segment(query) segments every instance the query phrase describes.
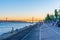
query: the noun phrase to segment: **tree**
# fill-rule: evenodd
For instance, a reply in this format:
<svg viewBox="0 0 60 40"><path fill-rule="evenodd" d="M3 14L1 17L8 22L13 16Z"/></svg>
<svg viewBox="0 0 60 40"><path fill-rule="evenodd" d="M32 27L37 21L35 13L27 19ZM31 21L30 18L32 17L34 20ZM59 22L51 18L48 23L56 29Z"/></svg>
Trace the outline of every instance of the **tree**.
<svg viewBox="0 0 60 40"><path fill-rule="evenodd" d="M55 17L57 20L58 16L58 12L56 8L55 10Z"/></svg>
<svg viewBox="0 0 60 40"><path fill-rule="evenodd" d="M45 19L45 21L50 21L51 19L49 14L48 13Z"/></svg>
<svg viewBox="0 0 60 40"><path fill-rule="evenodd" d="M54 20L54 15L50 15L50 19L51 21Z"/></svg>
<svg viewBox="0 0 60 40"><path fill-rule="evenodd" d="M59 16L59 21L60 19L60 14Z"/></svg>

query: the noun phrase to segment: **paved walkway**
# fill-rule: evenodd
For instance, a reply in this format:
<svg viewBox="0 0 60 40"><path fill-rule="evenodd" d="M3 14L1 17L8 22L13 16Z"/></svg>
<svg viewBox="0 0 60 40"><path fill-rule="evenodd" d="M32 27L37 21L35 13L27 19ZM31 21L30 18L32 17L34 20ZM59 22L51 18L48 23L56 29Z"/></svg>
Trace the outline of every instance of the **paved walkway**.
<svg viewBox="0 0 60 40"><path fill-rule="evenodd" d="M49 24L44 24L40 26L39 26L31 31L28 35L27 35L21 40L60 40L60 33L53 29L54 26L53 26Z"/></svg>
<svg viewBox="0 0 60 40"><path fill-rule="evenodd" d="M55 26L51 26L49 23L49 25L47 24L43 24L40 28L41 36L41 40L60 40L60 33L53 29L54 28L51 28Z"/></svg>

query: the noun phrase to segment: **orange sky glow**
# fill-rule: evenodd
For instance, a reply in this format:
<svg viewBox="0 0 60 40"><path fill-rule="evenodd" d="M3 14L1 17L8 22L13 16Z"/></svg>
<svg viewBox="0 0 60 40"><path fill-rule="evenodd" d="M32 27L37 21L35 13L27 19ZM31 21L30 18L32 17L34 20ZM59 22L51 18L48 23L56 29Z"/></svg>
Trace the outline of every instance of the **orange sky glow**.
<svg viewBox="0 0 60 40"><path fill-rule="evenodd" d="M7 20L11 20L22 21L26 21L31 22L32 21L32 17L7 17ZM44 18L45 17L41 17L39 18L33 17L33 21L35 22L36 21L43 20ZM0 20L6 20L6 17L0 17Z"/></svg>

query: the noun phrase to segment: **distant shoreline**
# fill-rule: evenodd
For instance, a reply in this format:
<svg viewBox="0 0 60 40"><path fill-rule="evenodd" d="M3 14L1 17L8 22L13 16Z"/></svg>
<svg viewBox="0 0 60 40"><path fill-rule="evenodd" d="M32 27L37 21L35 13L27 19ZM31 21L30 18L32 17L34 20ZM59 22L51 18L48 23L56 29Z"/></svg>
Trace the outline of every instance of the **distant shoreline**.
<svg viewBox="0 0 60 40"><path fill-rule="evenodd" d="M9 21L4 20L0 20L0 22L28 22L26 21L20 21L8 20Z"/></svg>
<svg viewBox="0 0 60 40"><path fill-rule="evenodd" d="M24 21L20 21L16 20L18 21L12 20L6 20L8 21L4 20L0 20L0 22L16 22L27 23L33 23L31 22Z"/></svg>

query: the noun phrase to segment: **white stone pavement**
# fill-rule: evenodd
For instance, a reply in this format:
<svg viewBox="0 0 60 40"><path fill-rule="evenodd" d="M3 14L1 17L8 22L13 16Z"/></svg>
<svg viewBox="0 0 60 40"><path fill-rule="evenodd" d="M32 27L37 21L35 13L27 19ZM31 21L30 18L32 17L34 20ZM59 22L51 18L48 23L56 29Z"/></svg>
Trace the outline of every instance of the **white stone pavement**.
<svg viewBox="0 0 60 40"><path fill-rule="evenodd" d="M55 27L50 24L43 24L40 28L40 38L38 39L43 40L60 40L60 31L57 30L59 29L60 30L59 28ZM56 28L57 28L57 29L56 30Z"/></svg>

